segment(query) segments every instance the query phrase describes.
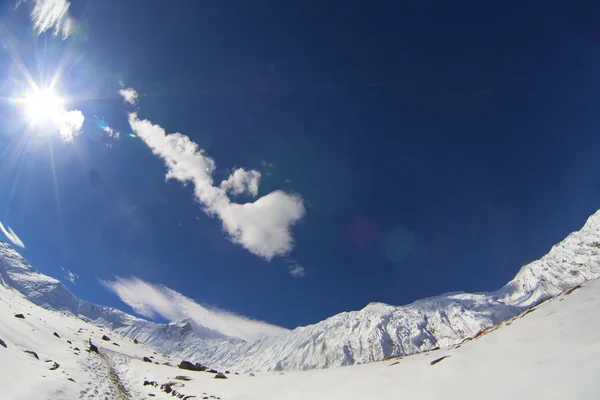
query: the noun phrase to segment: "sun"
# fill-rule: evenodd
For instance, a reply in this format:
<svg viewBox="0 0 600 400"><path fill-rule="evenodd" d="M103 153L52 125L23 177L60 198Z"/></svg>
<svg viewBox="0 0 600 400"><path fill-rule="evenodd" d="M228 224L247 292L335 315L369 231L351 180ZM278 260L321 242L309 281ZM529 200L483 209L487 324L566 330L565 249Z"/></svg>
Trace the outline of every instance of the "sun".
<svg viewBox="0 0 600 400"><path fill-rule="evenodd" d="M45 122L53 122L55 123L60 120L62 115L64 112L64 100L60 97L50 88L35 88L25 97L23 103L25 109L25 113L30 123L35 124L39 124Z"/></svg>

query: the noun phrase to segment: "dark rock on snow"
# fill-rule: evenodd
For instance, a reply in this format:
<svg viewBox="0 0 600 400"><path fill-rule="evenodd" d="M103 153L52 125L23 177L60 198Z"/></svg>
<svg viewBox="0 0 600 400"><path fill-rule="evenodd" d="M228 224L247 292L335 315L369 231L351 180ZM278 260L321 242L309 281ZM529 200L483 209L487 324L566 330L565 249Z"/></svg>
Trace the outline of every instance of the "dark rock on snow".
<svg viewBox="0 0 600 400"><path fill-rule="evenodd" d="M143 362L147 362L152 363L152 360L149 358L144 356L142 360Z"/></svg>
<svg viewBox="0 0 600 400"><path fill-rule="evenodd" d="M1 339L0 340L0 345L4 347L5 348L7 348L7 346L5 342Z"/></svg>
<svg viewBox="0 0 600 400"><path fill-rule="evenodd" d="M20 314L15 314L14 317L17 318L25 319L25 316L23 314L19 313Z"/></svg>
<svg viewBox="0 0 600 400"><path fill-rule="evenodd" d="M437 359L430 362L430 365L434 365L440 362L444 359L450 357L448 356L445 356L441 357Z"/></svg>
<svg viewBox="0 0 600 400"><path fill-rule="evenodd" d="M32 355L37 359L39 360L39 357L36 352L29 350L24 350L24 352Z"/></svg>
<svg viewBox="0 0 600 400"><path fill-rule="evenodd" d="M55 332L52 334L58 338L60 338L59 334L56 332Z"/></svg>
<svg viewBox="0 0 600 400"><path fill-rule="evenodd" d="M106 341L110 341L110 339L107 335L103 335L102 338L102 340Z"/></svg>
<svg viewBox="0 0 600 400"><path fill-rule="evenodd" d="M220 372L216 374L214 378L217 379L228 379L227 376Z"/></svg>
<svg viewBox="0 0 600 400"><path fill-rule="evenodd" d="M59 368L60 364L58 364L58 363L54 361L53 366L49 369L51 370L55 370Z"/></svg>

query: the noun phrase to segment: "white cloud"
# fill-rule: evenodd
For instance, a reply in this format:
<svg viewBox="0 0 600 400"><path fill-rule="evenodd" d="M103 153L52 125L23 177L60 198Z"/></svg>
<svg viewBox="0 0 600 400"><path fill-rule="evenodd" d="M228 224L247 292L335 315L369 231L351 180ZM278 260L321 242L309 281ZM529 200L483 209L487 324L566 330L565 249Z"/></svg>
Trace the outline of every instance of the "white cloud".
<svg viewBox="0 0 600 400"><path fill-rule="evenodd" d="M254 196L258 196L258 187L260 182L261 176L260 172L253 170L247 171L241 168L234 171L229 177L228 179L223 181L220 186L224 190L233 194L238 195L246 192Z"/></svg>
<svg viewBox="0 0 600 400"><path fill-rule="evenodd" d="M48 30L53 29L55 35L61 35L63 39L66 39L71 33L75 24L75 22L68 14L70 2L66 0L34 0L33 4L33 8L31 12L31 18L35 29L38 35Z"/></svg>
<svg viewBox="0 0 600 400"><path fill-rule="evenodd" d="M136 104L138 99L138 95L137 91L132 88L124 88L126 89L121 89L119 90L119 94L123 97L126 102L132 104L130 105L134 105Z"/></svg>
<svg viewBox="0 0 600 400"><path fill-rule="evenodd" d="M306 276L306 269L302 266L297 264L289 267L290 273L293 277L302 277Z"/></svg>
<svg viewBox="0 0 600 400"><path fill-rule="evenodd" d="M118 139L120 136L120 132L117 131L106 125L107 126L103 126L101 129L108 133L108 134L111 138Z"/></svg>
<svg viewBox="0 0 600 400"><path fill-rule="evenodd" d="M0 231L7 237L9 241L16 245L20 247L25 248L25 246L23 242L22 241L12 229L9 226L7 230L1 222L0 223Z"/></svg>
<svg viewBox="0 0 600 400"><path fill-rule="evenodd" d="M79 280L79 275L70 271L67 269L61 266L61 268L65 275L64 274L65 279L66 279L74 285L76 285L78 278Z"/></svg>
<svg viewBox="0 0 600 400"><path fill-rule="evenodd" d="M221 310L206 307L179 293L164 286L151 284L135 277L129 278L123 278L117 277L114 282L102 281L103 285L118 296L122 301L131 307L139 314L153 319L158 315L170 321L178 321L189 319L202 326L229 336L238 338L248 341L252 341L265 336L274 336L288 331L287 329L263 322L251 319Z"/></svg>
<svg viewBox="0 0 600 400"><path fill-rule="evenodd" d="M289 229L306 214L301 196L287 194L281 191L275 191L259 198L251 203L240 204L232 202L227 195L227 191L222 187L214 186L212 176L215 166L214 161L188 137L179 133L167 134L163 128L148 121L139 119L136 113L129 113L129 122L132 129L151 149L157 155L163 159L167 167L167 179L175 179L184 183L193 182L195 197L201 204L208 215L220 218L224 229L232 241L241 245L251 252L267 260L289 253L293 247L293 238ZM258 183L256 175L254 181Z"/></svg>
<svg viewBox="0 0 600 400"><path fill-rule="evenodd" d="M71 111L63 111L61 114L60 120L57 122L59 133L61 137L64 141L71 142L73 139L73 137L79 134L83 125L85 118L81 111L77 110Z"/></svg>

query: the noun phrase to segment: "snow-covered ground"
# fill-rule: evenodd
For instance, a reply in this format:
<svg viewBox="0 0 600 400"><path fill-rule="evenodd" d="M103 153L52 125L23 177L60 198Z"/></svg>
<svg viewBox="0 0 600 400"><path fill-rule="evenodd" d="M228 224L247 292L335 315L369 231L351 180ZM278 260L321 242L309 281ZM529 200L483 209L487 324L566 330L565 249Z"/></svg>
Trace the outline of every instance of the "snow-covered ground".
<svg viewBox="0 0 600 400"><path fill-rule="evenodd" d="M233 399L385 399L415 398L422 399L597 399L600 392L598 369L600 354L600 281L594 280L569 293L564 293L493 327L476 338L449 348L367 364L318 370L279 373L275 372L236 375L234 371L227 375L229 379L214 379L214 373L190 371L162 364L166 362L176 365L182 360L156 354L152 348L110 331L101 329L67 313L47 310L31 303L17 291L0 286L0 337L7 347L0 346L0 399L165 399L174 397L160 389L161 384L175 382L171 387L182 397ZM87 352L89 339L99 347L100 354ZM144 355L160 365L142 362ZM158 386L143 385L144 381L155 381ZM188 376L191 380L175 379L179 375ZM26 350L35 351L39 359L30 354ZM103 335L109 335L110 341L101 340ZM22 312L24 319L14 317Z"/></svg>

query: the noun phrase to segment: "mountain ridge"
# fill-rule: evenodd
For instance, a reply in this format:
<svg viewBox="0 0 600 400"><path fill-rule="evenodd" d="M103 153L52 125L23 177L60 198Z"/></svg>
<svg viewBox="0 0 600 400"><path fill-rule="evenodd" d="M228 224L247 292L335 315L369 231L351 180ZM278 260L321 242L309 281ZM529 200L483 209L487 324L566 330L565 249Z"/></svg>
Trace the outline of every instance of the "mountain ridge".
<svg viewBox="0 0 600 400"><path fill-rule="evenodd" d="M159 324L139 318L113 308L97 305L75 298L60 281L37 272L14 250L5 243L0 243L0 282L17 290L34 303L46 308L70 312L98 326L109 328L128 337L145 342L163 353L201 363L243 371L267 371L300 370L348 365L381 360L390 357L408 355L457 344L491 326L583 282L600 277L600 210L588 218L582 229L570 234L540 259L522 267L511 281L495 292L477 293L453 292L419 300L403 306L395 306L379 302L370 303L361 310L340 313L314 324L297 328L289 332L248 342L226 336L197 324L183 323Z"/></svg>

